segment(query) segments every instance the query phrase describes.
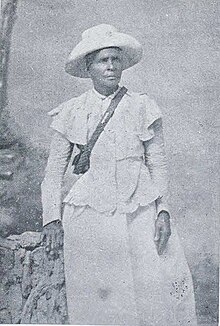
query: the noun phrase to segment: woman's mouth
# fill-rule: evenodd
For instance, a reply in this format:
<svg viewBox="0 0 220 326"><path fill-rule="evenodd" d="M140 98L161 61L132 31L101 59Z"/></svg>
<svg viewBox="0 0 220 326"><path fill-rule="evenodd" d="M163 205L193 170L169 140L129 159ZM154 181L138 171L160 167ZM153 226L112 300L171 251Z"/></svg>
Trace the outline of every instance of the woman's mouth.
<svg viewBox="0 0 220 326"><path fill-rule="evenodd" d="M115 76L108 76L105 78L113 80L118 78Z"/></svg>

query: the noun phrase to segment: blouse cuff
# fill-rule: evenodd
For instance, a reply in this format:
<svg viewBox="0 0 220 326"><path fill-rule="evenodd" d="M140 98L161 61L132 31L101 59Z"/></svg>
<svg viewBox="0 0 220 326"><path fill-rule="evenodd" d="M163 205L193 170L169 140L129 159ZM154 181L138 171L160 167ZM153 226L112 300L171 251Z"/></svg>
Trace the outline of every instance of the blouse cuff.
<svg viewBox="0 0 220 326"><path fill-rule="evenodd" d="M166 200L164 199L162 198L164 197L160 197L156 199L156 219L160 213L160 212L165 211L170 215L168 204Z"/></svg>
<svg viewBox="0 0 220 326"><path fill-rule="evenodd" d="M55 219L57 220L52 220L52 221L48 223L43 225L43 226L47 226L51 224L51 223L62 224L60 219Z"/></svg>

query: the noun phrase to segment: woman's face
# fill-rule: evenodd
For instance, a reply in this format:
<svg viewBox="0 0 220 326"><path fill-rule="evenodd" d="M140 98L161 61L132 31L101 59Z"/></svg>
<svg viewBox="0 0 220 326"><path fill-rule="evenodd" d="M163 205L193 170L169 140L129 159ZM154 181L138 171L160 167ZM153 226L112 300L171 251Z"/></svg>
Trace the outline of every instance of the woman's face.
<svg viewBox="0 0 220 326"><path fill-rule="evenodd" d="M112 90L113 92L117 87L120 81L122 73L122 52L119 48L113 47L111 48L106 48L99 51L94 54L91 59L91 62L88 63L88 70L91 78L93 82L94 86L97 90L102 89L106 90L108 92Z"/></svg>

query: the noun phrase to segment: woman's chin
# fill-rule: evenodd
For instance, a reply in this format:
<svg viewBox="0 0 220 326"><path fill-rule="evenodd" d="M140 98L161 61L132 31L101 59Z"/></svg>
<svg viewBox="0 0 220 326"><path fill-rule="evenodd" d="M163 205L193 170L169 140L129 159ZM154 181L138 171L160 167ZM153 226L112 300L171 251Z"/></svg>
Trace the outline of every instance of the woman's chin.
<svg viewBox="0 0 220 326"><path fill-rule="evenodd" d="M118 83L119 83L118 79L114 78L110 79L109 77L106 81L105 86L108 88L112 89L116 89L118 87Z"/></svg>

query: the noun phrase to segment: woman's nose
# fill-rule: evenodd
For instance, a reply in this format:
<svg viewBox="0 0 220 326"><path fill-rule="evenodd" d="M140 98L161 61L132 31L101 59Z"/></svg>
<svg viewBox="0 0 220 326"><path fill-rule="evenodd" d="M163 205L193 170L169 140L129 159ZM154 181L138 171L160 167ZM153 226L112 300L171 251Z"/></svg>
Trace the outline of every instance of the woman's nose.
<svg viewBox="0 0 220 326"><path fill-rule="evenodd" d="M113 70L115 69L113 61L110 59L108 61L108 69Z"/></svg>

